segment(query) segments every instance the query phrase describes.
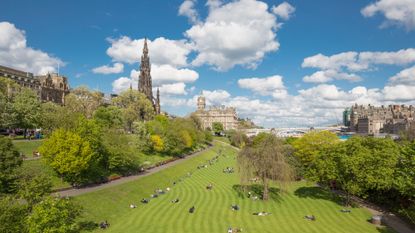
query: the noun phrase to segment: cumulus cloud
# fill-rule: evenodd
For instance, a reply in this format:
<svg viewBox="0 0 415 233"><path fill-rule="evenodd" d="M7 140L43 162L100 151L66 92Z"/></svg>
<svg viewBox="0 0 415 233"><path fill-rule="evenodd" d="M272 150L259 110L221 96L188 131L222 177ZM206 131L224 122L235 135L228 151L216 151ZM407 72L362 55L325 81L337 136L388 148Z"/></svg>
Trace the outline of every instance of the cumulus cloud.
<svg viewBox="0 0 415 233"><path fill-rule="evenodd" d="M192 61L192 65L199 66L206 64L212 66L215 70L225 71L237 65L241 65L250 68L255 68L262 60L266 53L272 52L278 50L279 44L276 38L276 31L278 28L275 15L270 12L266 3L254 0L239 0L224 4L220 1L208 1L209 11L206 19L194 25L185 32L185 36L189 39L194 46L194 49L197 53L196 58Z"/></svg>
<svg viewBox="0 0 415 233"><path fill-rule="evenodd" d="M188 17L189 21L192 23L198 23L199 21L199 17L195 7L196 0L186 0L180 5L178 14L182 16L184 16Z"/></svg>
<svg viewBox="0 0 415 233"><path fill-rule="evenodd" d="M334 80L347 80L351 82L357 82L362 80L358 75L339 72L335 70L326 70L322 71L318 71L312 74L313 75L304 76L303 79L304 82L315 83L323 83L330 82Z"/></svg>
<svg viewBox="0 0 415 233"><path fill-rule="evenodd" d="M105 74L115 74L123 72L124 68L124 65L121 63L114 63L112 67L110 66L105 65L98 67L97 67L92 70L94 72L92 73Z"/></svg>
<svg viewBox="0 0 415 233"><path fill-rule="evenodd" d="M412 68L408 68L401 71L397 74L391 77L389 80L391 84L396 85L402 84L405 85L414 85L415 87L415 66L410 67Z"/></svg>
<svg viewBox="0 0 415 233"><path fill-rule="evenodd" d="M113 89L112 89L114 93L119 93L126 90L130 87L130 85L136 89L137 89L138 82L127 77L121 77L113 81L112 85Z"/></svg>
<svg viewBox="0 0 415 233"><path fill-rule="evenodd" d="M284 20L288 20L292 15L295 11L295 7L286 2L284 2L280 4L280 5L272 7L272 12L277 16Z"/></svg>
<svg viewBox="0 0 415 233"><path fill-rule="evenodd" d="M275 98L283 98L287 96L287 92L286 88L283 83L283 79L282 77L278 75L274 75L274 76L263 78L258 78L254 77L254 78L239 79L238 82L239 87L246 89L248 89L258 94L263 96L267 96L269 95L274 97Z"/></svg>
<svg viewBox="0 0 415 233"><path fill-rule="evenodd" d="M365 17L372 17L377 14L381 14L385 17L385 21L382 23L381 27L385 27L393 25L404 26L407 30L411 30L415 29L415 2L412 0L381 0L374 3L371 3L361 10L362 15Z"/></svg>
<svg viewBox="0 0 415 233"><path fill-rule="evenodd" d="M164 84L159 87L160 92L163 96L176 95L185 95L187 94L186 87L185 83L183 83L179 82L179 83L168 84Z"/></svg>
<svg viewBox="0 0 415 233"><path fill-rule="evenodd" d="M173 40L167 39L163 37L159 37L152 41L147 39L150 54L149 54L152 64L168 64L175 67L181 67L187 65L187 57L191 50L191 46L183 40ZM107 49L107 53L114 61L118 62L122 62L132 64L139 62L141 57L144 43L144 38L138 39L132 39L126 36L121 37L116 39L109 38L108 40L112 45Z"/></svg>
<svg viewBox="0 0 415 233"><path fill-rule="evenodd" d="M37 74L45 74L49 72L55 72L59 63L62 67L65 63L62 60L47 53L27 46L25 31L19 29L15 27L15 25L8 22L0 22L0 64L8 66Z"/></svg>
<svg viewBox="0 0 415 233"><path fill-rule="evenodd" d="M153 65L152 68L151 74L152 76L153 86L159 86L165 84L169 84L177 82L187 83L191 83L196 81L198 79L199 75L197 72L186 68L178 69L173 67L169 65ZM133 69L131 72L130 77L134 79L138 80L139 76L139 71Z"/></svg>
<svg viewBox="0 0 415 233"><path fill-rule="evenodd" d="M347 80L353 82L359 81L361 80L360 76L355 73L358 72L362 72L374 70L380 65L387 65L402 66L414 63L415 61L415 48L409 48L391 52L381 52L377 51L373 52L369 51L363 52L355 52L353 51L345 52L328 56L322 54L318 54L313 56L307 57L303 60L302 67L305 68L316 68L321 70L309 75L303 77L303 81L307 82L322 83L329 82L335 80Z"/></svg>

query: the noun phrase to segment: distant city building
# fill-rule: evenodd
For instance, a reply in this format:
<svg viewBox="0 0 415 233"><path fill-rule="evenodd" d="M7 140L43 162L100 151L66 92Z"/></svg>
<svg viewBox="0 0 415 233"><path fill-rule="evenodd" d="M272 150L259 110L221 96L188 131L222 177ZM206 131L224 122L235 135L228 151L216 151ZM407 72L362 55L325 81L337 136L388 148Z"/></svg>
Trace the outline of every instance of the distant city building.
<svg viewBox="0 0 415 233"><path fill-rule="evenodd" d="M138 86L138 90L145 95L146 95L152 104L155 112L156 114L160 114L161 109L160 108L160 95L158 87L157 90L156 98L153 97L152 83L150 57L149 59L148 52L147 40L146 38L144 42L143 53L141 57L140 70Z"/></svg>
<svg viewBox="0 0 415 233"><path fill-rule="evenodd" d="M195 113L196 116L200 118L203 128L205 129L209 128L212 129L212 125L214 122L218 122L222 124L225 130L238 129L238 119L236 109L232 107L218 106L212 106L208 109L206 109L206 102L205 97L201 95L197 100L197 110Z"/></svg>
<svg viewBox="0 0 415 233"><path fill-rule="evenodd" d="M45 102L49 101L54 102L58 104L64 104L65 100L65 96L69 94L69 85L67 77L54 73L44 75L36 76L29 72L26 72L4 66L0 66L0 77L8 78L14 81L18 84L23 87L30 88L38 94L40 100Z"/></svg>
<svg viewBox="0 0 415 233"><path fill-rule="evenodd" d="M350 126L350 120L351 110L350 108L346 108L343 112L343 125L346 126Z"/></svg>
<svg viewBox="0 0 415 233"><path fill-rule="evenodd" d="M369 105L367 106L359 105L353 105L350 110L350 125L349 127L350 131L359 133L360 134L368 134L373 135L383 133L393 134L397 134L410 128L414 121L415 109L412 105L408 106L402 105L393 105L377 107Z"/></svg>

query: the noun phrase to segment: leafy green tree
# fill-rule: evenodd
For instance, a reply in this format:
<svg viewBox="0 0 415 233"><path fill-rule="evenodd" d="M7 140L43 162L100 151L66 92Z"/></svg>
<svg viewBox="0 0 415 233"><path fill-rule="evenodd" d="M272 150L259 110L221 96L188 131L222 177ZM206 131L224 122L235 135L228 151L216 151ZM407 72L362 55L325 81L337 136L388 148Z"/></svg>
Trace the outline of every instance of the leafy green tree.
<svg viewBox="0 0 415 233"><path fill-rule="evenodd" d="M44 175L35 175L31 174L33 175L26 175L20 178L19 181L19 185L18 196L26 200L30 207L37 203L41 201L44 197L52 192L52 183L49 177L47 177Z"/></svg>
<svg viewBox="0 0 415 233"><path fill-rule="evenodd" d="M244 132L235 130L231 130L226 132L227 137L228 137L231 144L232 145L241 148L248 142L248 138Z"/></svg>
<svg viewBox="0 0 415 233"><path fill-rule="evenodd" d="M213 132L217 135L220 135L221 132L223 132L224 128L222 123L218 122L213 122L212 124L212 128Z"/></svg>
<svg viewBox="0 0 415 233"><path fill-rule="evenodd" d="M97 91L91 91L86 87L81 86L72 90L70 94L65 97L65 107L69 109L71 112L80 113L88 119L92 117L96 109L103 104L103 94Z"/></svg>
<svg viewBox="0 0 415 233"><path fill-rule="evenodd" d="M263 194L263 200L268 200L269 196L269 181L275 181L281 184L292 180L293 175L293 171L287 161L287 155L289 150L282 140L271 134L260 134L258 139L248 143L238 154L237 160L241 181L242 184L249 183L252 178L257 177L259 178L264 187Z"/></svg>
<svg viewBox="0 0 415 233"><path fill-rule="evenodd" d="M94 113L94 118L98 124L105 128L121 128L123 125L122 111L116 106L107 106L109 107L100 106Z"/></svg>
<svg viewBox="0 0 415 233"><path fill-rule="evenodd" d="M40 127L47 132L51 132L56 129L60 128L69 129L67 130L73 129L77 126L78 120L82 115L81 113L75 112L66 107L56 104L52 102L46 102L41 104L41 108Z"/></svg>
<svg viewBox="0 0 415 233"><path fill-rule="evenodd" d="M138 121L149 120L153 118L154 114L154 109L152 104L147 98L144 94L136 90L128 90L123 92L117 97L113 99L113 103L122 109L124 122L126 123L126 127L128 131L132 131L133 122Z"/></svg>
<svg viewBox="0 0 415 233"><path fill-rule="evenodd" d="M11 140L3 136L0 136L0 193L9 193L15 191L15 183L18 176L17 172L23 161L22 157L14 146Z"/></svg>
<svg viewBox="0 0 415 233"><path fill-rule="evenodd" d="M395 172L394 179L394 185L397 190L404 196L408 197L415 200L415 142L411 142L401 146L401 150Z"/></svg>
<svg viewBox="0 0 415 233"><path fill-rule="evenodd" d="M81 207L77 205L67 198L51 197L47 197L42 201L34 206L31 214L28 216L27 221L28 228L30 233L73 233L80 232L80 228L78 223L78 219L82 211Z"/></svg>
<svg viewBox="0 0 415 233"><path fill-rule="evenodd" d="M46 162L50 166L65 180L74 185L78 185L86 183L90 181L90 174L95 172L90 169L95 167L96 159L97 155L91 146L90 142L81 137L79 134L63 129L58 129L52 133L52 134L48 139L44 141L39 150Z"/></svg>
<svg viewBox="0 0 415 233"><path fill-rule="evenodd" d="M0 232L5 233L23 233L27 232L25 220L28 214L28 210L27 206L10 196L6 196L4 197L0 197Z"/></svg>
<svg viewBox="0 0 415 233"><path fill-rule="evenodd" d="M26 129L38 127L40 124L41 109L39 100L37 94L33 91L27 88L24 88L14 97L12 107L13 111L15 114L14 125L17 127Z"/></svg>
<svg viewBox="0 0 415 233"><path fill-rule="evenodd" d="M353 137L343 143L339 144L336 160L338 174L336 180L348 194L357 195L366 197L368 190L380 191L392 188L394 181L395 168L397 164L399 155L399 149L392 139L380 139L368 137Z"/></svg>

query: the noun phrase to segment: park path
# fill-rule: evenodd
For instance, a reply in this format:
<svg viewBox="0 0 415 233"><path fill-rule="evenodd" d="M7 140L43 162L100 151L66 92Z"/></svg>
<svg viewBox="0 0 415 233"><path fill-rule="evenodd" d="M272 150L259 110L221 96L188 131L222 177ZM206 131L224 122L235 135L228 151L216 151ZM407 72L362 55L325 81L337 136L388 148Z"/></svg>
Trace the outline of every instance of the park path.
<svg viewBox="0 0 415 233"><path fill-rule="evenodd" d="M60 191L53 193L59 195L63 197L67 197L76 196L83 194L92 192L110 187L116 186L125 183L145 177L158 172L167 168L174 166L183 162L213 148L213 146L209 146L203 150L199 151L180 159L146 170L143 172L136 175L129 176L123 177L119 179L96 185L88 187L80 188L74 188L67 190Z"/></svg>
<svg viewBox="0 0 415 233"><path fill-rule="evenodd" d="M392 213L388 212L377 206L371 203L368 203L359 198L355 197L351 198L362 207L366 209L373 215L377 215L382 216L382 220L385 224L399 233L415 233L415 231L413 227L408 224ZM241 150L240 149L227 143L220 141L216 140L216 141L221 143L232 147L237 150Z"/></svg>

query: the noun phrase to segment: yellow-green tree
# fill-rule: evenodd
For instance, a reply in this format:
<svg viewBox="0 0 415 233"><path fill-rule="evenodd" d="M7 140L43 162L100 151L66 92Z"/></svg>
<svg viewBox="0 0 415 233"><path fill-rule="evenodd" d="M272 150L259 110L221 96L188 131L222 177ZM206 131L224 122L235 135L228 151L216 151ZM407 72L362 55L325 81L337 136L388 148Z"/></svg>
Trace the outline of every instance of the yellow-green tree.
<svg viewBox="0 0 415 233"><path fill-rule="evenodd" d="M80 113L87 118L92 118L93 114L98 107L103 104L103 97L102 93L95 91L91 91L86 87L78 87L71 91L71 93L65 97L65 107L69 109L72 112Z"/></svg>
<svg viewBox="0 0 415 233"><path fill-rule="evenodd" d="M162 152L164 149L164 144L162 138L158 135L151 135L150 140L151 138L152 145L154 150L158 152Z"/></svg>

